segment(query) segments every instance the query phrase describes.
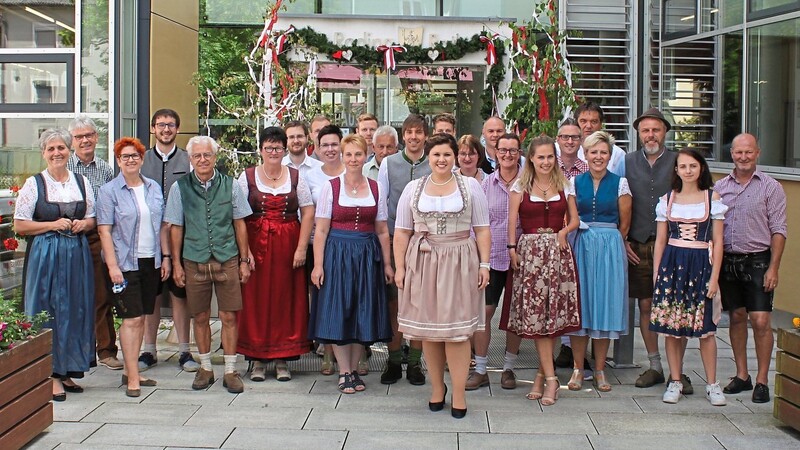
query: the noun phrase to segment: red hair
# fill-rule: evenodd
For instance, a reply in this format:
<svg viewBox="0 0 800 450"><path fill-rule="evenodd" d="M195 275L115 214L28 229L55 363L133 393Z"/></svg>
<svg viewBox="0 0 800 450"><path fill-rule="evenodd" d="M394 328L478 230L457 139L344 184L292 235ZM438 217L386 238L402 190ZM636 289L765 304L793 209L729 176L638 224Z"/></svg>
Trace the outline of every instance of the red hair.
<svg viewBox="0 0 800 450"><path fill-rule="evenodd" d="M138 154L143 157L146 150L145 146L141 143L139 139L134 137L122 137L114 143L114 147L113 149L115 157L119 158L123 149L130 146L134 147Z"/></svg>

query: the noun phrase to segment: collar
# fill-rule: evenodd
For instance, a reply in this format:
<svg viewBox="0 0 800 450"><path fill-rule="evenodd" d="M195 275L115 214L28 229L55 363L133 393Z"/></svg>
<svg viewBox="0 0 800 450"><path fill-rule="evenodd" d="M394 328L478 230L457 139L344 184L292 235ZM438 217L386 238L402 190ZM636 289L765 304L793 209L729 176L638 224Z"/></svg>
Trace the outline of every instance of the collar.
<svg viewBox="0 0 800 450"><path fill-rule="evenodd" d="M172 149L166 155L160 151L156 145L155 144L153 148L156 153L161 159L164 162L168 161L176 152L177 150L177 146L178 145L174 144Z"/></svg>
<svg viewBox="0 0 800 450"><path fill-rule="evenodd" d="M763 174L757 167L756 169L753 173L748 181L744 183L741 183L741 185L747 185L752 179L756 178L760 180L763 178ZM735 175L736 173L736 169L734 168L730 174L727 176L732 179L732 181L738 184L740 184L737 179Z"/></svg>
<svg viewBox="0 0 800 450"><path fill-rule="evenodd" d="M413 166L414 166L418 165L422 163L426 160L427 156L423 153L422 157L417 161L415 162L410 159L407 155L405 148L401 153L404 160L406 161Z"/></svg>
<svg viewBox="0 0 800 450"><path fill-rule="evenodd" d="M116 177L114 181L118 184L118 188L132 189L135 187L128 186L127 182L123 174L120 172ZM139 176L142 181L142 186L148 187L149 181L148 179L139 174Z"/></svg>
<svg viewBox="0 0 800 450"><path fill-rule="evenodd" d="M206 181L204 182L200 180L197 176L196 171L192 171L193 177L195 181L199 184L204 187L207 187L211 185L215 179L217 175L217 169L215 168L213 172L211 177Z"/></svg>
<svg viewBox="0 0 800 450"><path fill-rule="evenodd" d="M365 167L374 167L379 168L380 166L377 162L375 158L374 157L365 163Z"/></svg>
<svg viewBox="0 0 800 450"><path fill-rule="evenodd" d="M649 165L649 161L647 159L647 155L643 147L640 151L641 154L645 160ZM661 153L656 159L656 161L657 161L669 151L664 147L662 152Z"/></svg>

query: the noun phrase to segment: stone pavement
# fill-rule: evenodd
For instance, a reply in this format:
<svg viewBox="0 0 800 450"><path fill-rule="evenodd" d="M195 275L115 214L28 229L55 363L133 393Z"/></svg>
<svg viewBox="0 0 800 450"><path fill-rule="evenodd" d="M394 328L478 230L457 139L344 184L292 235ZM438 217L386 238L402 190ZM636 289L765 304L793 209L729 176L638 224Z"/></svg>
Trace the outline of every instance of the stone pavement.
<svg viewBox="0 0 800 450"><path fill-rule="evenodd" d="M685 368L694 385L696 394L682 398L676 406L662 403L663 384L644 390L632 385L641 369L606 369L614 390L602 394L585 381L583 391L573 392L565 389L571 370L558 369L562 386L556 406L542 407L539 402L524 399L536 372L532 364L518 364L519 387L514 391L499 389L500 370L490 371L491 387L468 393L468 416L461 420L451 418L447 408L439 413L428 412L429 386L415 387L402 380L391 386L380 385L378 369L385 357L385 348L377 346L371 364L373 371L366 377L367 391L347 396L336 391L336 376L326 377L318 374L319 359L311 355L289 365L295 370L291 382L279 382L272 378L256 384L245 377L245 391L235 396L221 387L222 366L214 366L218 381L206 391L191 391L192 374L179 370L175 345L160 342L159 363L145 374L159 382L156 388L142 387L143 395L135 399L126 397L120 382L121 372L96 367L80 382L87 390L82 394L68 394L67 402L55 403L55 423L27 447L33 449L112 449L249 448L316 449L438 449L496 448L505 450L529 448L566 449L731 449L800 448L800 434L772 418L773 403L752 404L749 392L727 396L728 406L712 407L705 398L702 365L696 340L691 340L687 350ZM735 372L727 329L721 328L718 334L718 376L724 385ZM520 361L535 361L532 342L524 342ZM646 363L646 354L637 332L635 356L638 363ZM751 375L756 375L752 336L749 342ZM494 332L493 350L502 350L501 333ZM490 365L502 365L501 351L493 351ZM770 371L770 391L774 395L774 371ZM240 361L239 370L245 372L247 363Z"/></svg>

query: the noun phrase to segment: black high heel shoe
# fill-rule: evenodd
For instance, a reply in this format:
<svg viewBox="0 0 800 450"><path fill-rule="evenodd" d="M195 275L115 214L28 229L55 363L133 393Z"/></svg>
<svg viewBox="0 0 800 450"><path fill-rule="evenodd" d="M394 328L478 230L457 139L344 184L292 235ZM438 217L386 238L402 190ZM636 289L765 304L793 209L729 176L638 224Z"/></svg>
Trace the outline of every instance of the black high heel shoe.
<svg viewBox="0 0 800 450"><path fill-rule="evenodd" d="M447 392L447 387L445 384L445 390L442 401L438 402L429 402L429 407L430 411L434 412L438 412L443 410L445 402L445 400Z"/></svg>
<svg viewBox="0 0 800 450"><path fill-rule="evenodd" d="M455 408L451 406L451 415L452 417L457 419L461 419L465 417L467 413L467 408L461 409Z"/></svg>

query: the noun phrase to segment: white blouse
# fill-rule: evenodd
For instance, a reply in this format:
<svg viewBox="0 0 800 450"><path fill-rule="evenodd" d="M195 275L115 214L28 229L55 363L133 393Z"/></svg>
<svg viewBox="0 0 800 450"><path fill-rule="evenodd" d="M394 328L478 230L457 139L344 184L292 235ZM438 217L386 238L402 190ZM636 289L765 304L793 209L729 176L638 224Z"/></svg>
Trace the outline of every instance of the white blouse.
<svg viewBox="0 0 800 450"><path fill-rule="evenodd" d="M690 219L701 219L705 214L705 202L690 204L678 204L673 202L671 214L673 218ZM712 220L724 220L724 216L729 208L720 200L712 200L710 214ZM664 222L668 221L667 216L667 200L666 195L661 197L656 207L656 221L660 222Z"/></svg>
<svg viewBox="0 0 800 450"><path fill-rule="evenodd" d="M277 195L288 194L291 190L291 177L287 176L286 182L275 188L265 185L255 173L255 182L257 189L261 192L266 194ZM313 206L311 191L302 176L298 176L297 193L299 207ZM237 180L244 193L249 193L249 189L245 173L243 171Z"/></svg>
<svg viewBox="0 0 800 450"><path fill-rule="evenodd" d="M53 203L69 203L83 200L77 181L76 175L69 170L69 180L65 183L57 182L45 169L42 173L48 200ZM22 220L33 220L33 216L38 198L38 194L37 185L34 177L29 177L25 182L23 186L18 193L14 218ZM95 200L92 187L88 179L84 176L80 174L86 194L86 213L84 218L95 218Z"/></svg>
<svg viewBox="0 0 800 450"><path fill-rule="evenodd" d="M328 176L322 169L322 165L308 171L306 175L306 182L309 186L314 204L316 205L319 199L319 197L324 187L329 184L328 181L337 176L341 176L345 173L345 169L343 168L340 174L333 176Z"/></svg>
<svg viewBox="0 0 800 450"><path fill-rule="evenodd" d="M418 208L421 212L459 212L463 207L463 202L459 189L446 196L433 196L425 194L424 187L419 199ZM489 219L488 202L479 182L471 177L463 177L464 181L472 199L472 211L471 222L473 227L489 226ZM398 203L395 227L401 229L414 230L414 223L411 203L418 181L415 180L406 185Z"/></svg>
<svg viewBox="0 0 800 450"><path fill-rule="evenodd" d="M574 186L571 180L567 180L567 186L564 187L564 192L566 196L575 196L575 191ZM519 193L523 193L519 180L518 180L512 185L511 191ZM530 193L529 198L530 202L545 202L545 200L538 197ZM548 199L547 202L558 201L561 195L557 193Z"/></svg>
<svg viewBox="0 0 800 450"><path fill-rule="evenodd" d="M375 206L375 201L370 188L369 193L366 197L351 197L348 192L344 187L344 175L339 176L341 184L340 193L338 201L338 205L344 207L371 207ZM332 184L329 182L323 187L316 205L316 217L330 219L332 215L333 199ZM381 186L378 184L378 209L376 221L386 221L388 218L388 210L385 197L383 194Z"/></svg>

